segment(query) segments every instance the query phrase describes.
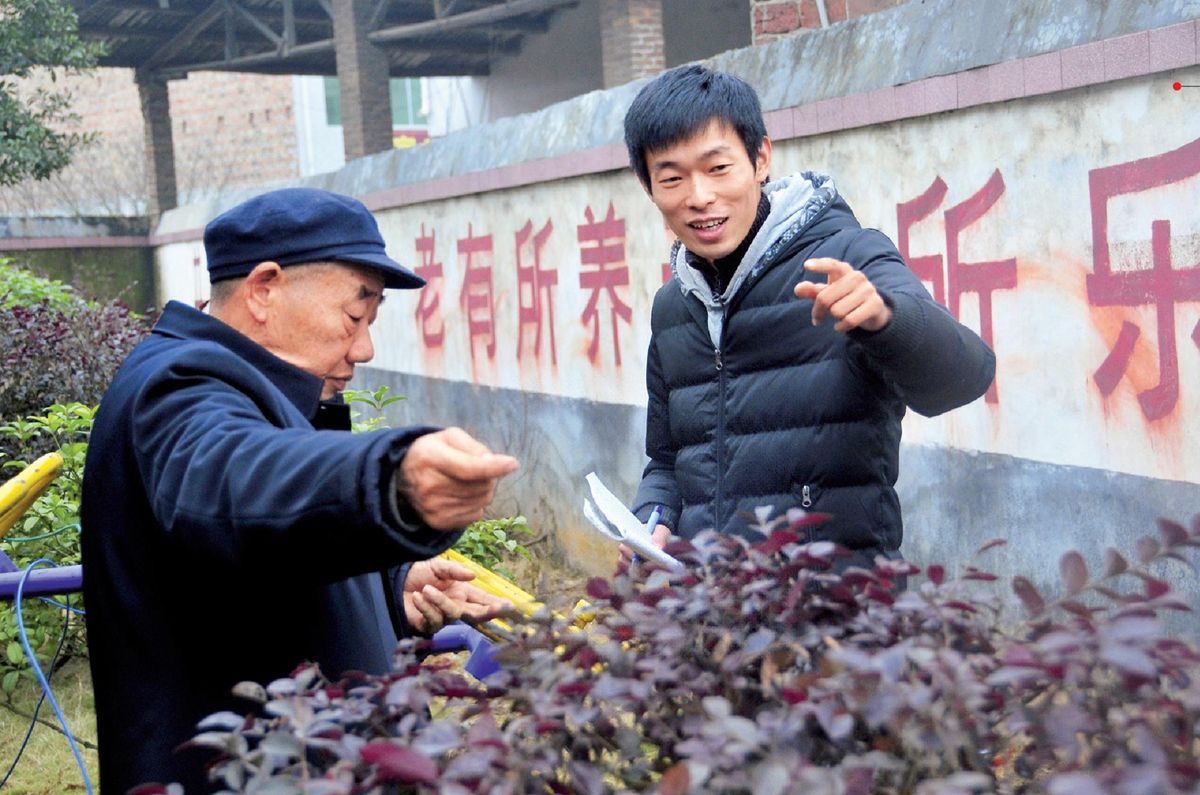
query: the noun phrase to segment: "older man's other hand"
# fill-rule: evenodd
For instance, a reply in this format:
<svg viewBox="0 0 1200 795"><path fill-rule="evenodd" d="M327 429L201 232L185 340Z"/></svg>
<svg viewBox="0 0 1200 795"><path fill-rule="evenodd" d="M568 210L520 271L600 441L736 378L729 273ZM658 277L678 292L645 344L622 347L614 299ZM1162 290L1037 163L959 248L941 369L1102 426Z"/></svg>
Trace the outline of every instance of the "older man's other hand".
<svg viewBox="0 0 1200 795"><path fill-rule="evenodd" d="M518 461L510 456L491 452L486 446L461 429L454 427L422 436L412 443L397 473L397 487L402 495L430 527L440 530L460 529L483 517L485 509L492 499L497 481L518 468Z"/></svg>
<svg viewBox="0 0 1200 795"><path fill-rule="evenodd" d="M431 635L447 624L462 619L478 622L488 620L512 607L512 603L485 591L470 583L474 576L470 569L456 562L439 557L413 564L410 568L404 584L403 597L405 613L409 625L423 634Z"/></svg>

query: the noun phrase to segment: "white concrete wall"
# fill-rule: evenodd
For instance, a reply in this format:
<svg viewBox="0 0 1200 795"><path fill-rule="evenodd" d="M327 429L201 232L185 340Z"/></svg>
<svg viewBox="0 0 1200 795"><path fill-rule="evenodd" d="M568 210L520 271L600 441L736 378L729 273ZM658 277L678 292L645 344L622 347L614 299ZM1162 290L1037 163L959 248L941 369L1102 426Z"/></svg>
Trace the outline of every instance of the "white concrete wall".
<svg viewBox="0 0 1200 795"><path fill-rule="evenodd" d="M293 81L298 170L302 177L334 171L345 164L343 127L329 124L327 115L324 76L294 76Z"/></svg>

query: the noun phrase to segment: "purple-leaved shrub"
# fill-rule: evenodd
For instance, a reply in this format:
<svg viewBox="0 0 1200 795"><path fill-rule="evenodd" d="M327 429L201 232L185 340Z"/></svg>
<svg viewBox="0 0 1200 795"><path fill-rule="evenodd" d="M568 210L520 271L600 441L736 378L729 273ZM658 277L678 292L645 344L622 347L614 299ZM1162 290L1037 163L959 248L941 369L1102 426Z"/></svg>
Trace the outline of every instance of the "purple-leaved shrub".
<svg viewBox="0 0 1200 795"><path fill-rule="evenodd" d="M504 668L481 683L470 679L444 657L422 658L428 643L411 639L400 644L394 673L384 676L349 675L332 682L309 664L266 686L243 682L234 690L254 705L249 714L210 715L190 745L217 749L210 775L231 792L364 793L698 793L1026 793L1200 793L1200 655L1194 642L1171 636L1159 621L1160 612L1186 609L1155 571L1200 545L1200 516L1189 528L1162 520L1157 536L1140 539L1135 562L1109 549L1104 571L1094 575L1074 551L1061 559L1063 593L1043 596L1026 577L1011 581L1024 615L977 559L953 576L940 564L921 571L907 563L879 559L873 570L832 571L841 550L826 542L801 544L803 519L780 522L760 544L712 534L667 547L687 567L676 575L647 564L587 585L596 620L581 632L565 617L544 611L496 649ZM892 582L907 575L910 589L896 594Z"/></svg>
<svg viewBox="0 0 1200 795"><path fill-rule="evenodd" d="M27 416L43 414L49 405L75 402L91 405L98 403L119 366L130 351L151 329L153 318L136 315L118 302L103 305L77 300L65 306L47 299L28 304L6 304L0 294L0 423L17 421ZM0 459L30 460L54 448L47 438L22 446L8 439L0 439Z"/></svg>

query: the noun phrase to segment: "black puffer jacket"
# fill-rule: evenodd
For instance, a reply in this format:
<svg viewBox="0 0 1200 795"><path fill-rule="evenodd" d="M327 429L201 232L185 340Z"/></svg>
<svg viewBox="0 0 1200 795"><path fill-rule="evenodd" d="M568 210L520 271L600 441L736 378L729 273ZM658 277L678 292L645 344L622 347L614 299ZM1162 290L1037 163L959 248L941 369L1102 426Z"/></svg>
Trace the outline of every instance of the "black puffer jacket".
<svg viewBox="0 0 1200 795"><path fill-rule="evenodd" d="M647 466L633 508L644 522L659 504L666 524L686 538L708 528L745 534L756 507L771 506L775 515L793 507L832 514L832 520L813 531L813 539L828 539L865 553L898 551L902 537L901 509L895 490L902 417L907 406L929 417L972 401L984 392L994 376L995 357L982 340L935 303L883 233L862 229L828 177L807 172L765 186L771 210L724 293L715 297L705 279L688 264L678 244L671 254L675 277L658 292L654 301L648 363ZM881 332L836 333L832 317L815 328L811 323L812 301L795 299L792 288L801 280L824 281L825 276L804 271L805 260L830 256L862 269L893 310L893 319Z"/></svg>

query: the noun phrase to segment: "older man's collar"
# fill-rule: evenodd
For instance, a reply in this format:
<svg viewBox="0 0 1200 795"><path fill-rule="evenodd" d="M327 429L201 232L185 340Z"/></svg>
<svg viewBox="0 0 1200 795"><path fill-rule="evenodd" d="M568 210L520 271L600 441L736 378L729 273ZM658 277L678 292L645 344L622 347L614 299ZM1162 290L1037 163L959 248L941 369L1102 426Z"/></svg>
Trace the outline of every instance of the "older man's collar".
<svg viewBox="0 0 1200 795"><path fill-rule="evenodd" d="M313 419L316 415L324 384L323 380L285 361L225 323L181 302L172 301L167 304L154 329L154 333L185 339L205 339L221 344L245 360L265 375L306 418Z"/></svg>

